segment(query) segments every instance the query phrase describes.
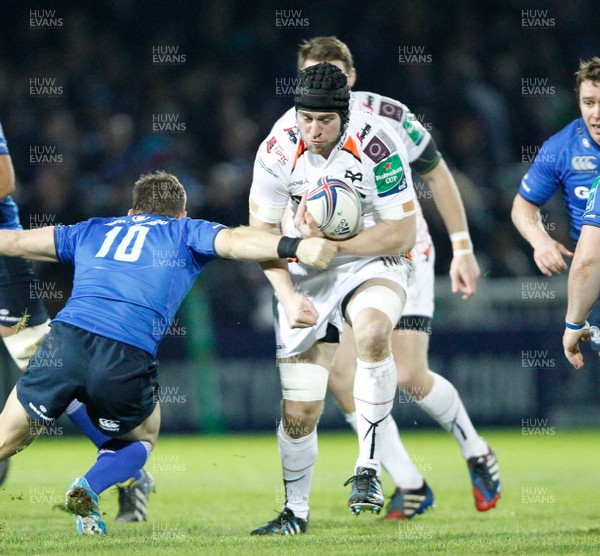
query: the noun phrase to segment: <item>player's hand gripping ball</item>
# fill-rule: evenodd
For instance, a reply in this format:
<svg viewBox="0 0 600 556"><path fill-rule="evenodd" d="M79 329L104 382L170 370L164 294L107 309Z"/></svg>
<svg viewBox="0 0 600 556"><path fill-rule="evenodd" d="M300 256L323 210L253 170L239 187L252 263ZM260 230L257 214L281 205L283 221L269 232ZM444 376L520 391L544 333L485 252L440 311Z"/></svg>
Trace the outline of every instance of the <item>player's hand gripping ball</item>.
<svg viewBox="0 0 600 556"><path fill-rule="evenodd" d="M306 203L306 210L310 212L319 228L327 238L335 240L343 240L354 236L362 227L362 200L354 187L339 179L331 176L324 176L318 180L315 186L308 193Z"/></svg>

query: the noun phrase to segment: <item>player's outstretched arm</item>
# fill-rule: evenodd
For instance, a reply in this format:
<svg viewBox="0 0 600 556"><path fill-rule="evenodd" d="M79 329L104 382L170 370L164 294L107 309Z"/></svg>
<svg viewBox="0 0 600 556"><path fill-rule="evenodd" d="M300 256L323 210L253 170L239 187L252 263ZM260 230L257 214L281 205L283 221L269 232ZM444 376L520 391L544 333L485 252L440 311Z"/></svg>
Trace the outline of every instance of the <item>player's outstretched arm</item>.
<svg viewBox="0 0 600 556"><path fill-rule="evenodd" d="M529 242L534 251L534 260L540 271L546 276L550 276L554 273L560 273L568 268L563 256L572 257L573 253L562 244L551 237L544 227L539 207L524 199L521 195L517 194L514 200L511 215L513 223L523 238Z"/></svg>
<svg viewBox="0 0 600 556"><path fill-rule="evenodd" d="M435 204L443 220L451 240L453 252L453 258L450 268L450 274L453 293L462 292L462 299L467 299L476 293L476 289L480 274L479 266L473 252L473 248L470 237L467 218L459 189L444 159L440 159L437 165L429 172L421 176L427 183L432 193Z"/></svg>
<svg viewBox="0 0 600 556"><path fill-rule="evenodd" d="M278 258L297 258L305 264L321 269L326 269L337 252L337 248L334 243L322 238L297 239L291 238L253 227L240 227L231 229L223 229L217 235L215 241L216 252L223 258L254 261L261 261Z"/></svg>
<svg viewBox="0 0 600 556"><path fill-rule="evenodd" d="M5 256L9 256L50 262L54 262L58 261L55 247L54 232L54 226L50 226L36 229L23 231L7 230L0 230L0 255Z"/></svg>

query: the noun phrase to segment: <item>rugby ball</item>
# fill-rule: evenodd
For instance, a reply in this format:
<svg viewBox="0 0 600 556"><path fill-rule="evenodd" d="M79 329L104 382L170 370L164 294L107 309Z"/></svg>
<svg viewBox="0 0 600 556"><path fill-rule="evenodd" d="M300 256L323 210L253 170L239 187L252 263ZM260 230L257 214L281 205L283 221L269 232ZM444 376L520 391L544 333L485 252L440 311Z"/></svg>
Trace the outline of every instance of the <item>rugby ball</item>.
<svg viewBox="0 0 600 556"><path fill-rule="evenodd" d="M319 228L327 238L338 240L348 239L356 234L362 227L362 201L355 188L351 185L337 178L329 176L324 176L319 179L313 188L309 190L306 203L306 210L310 212Z"/></svg>

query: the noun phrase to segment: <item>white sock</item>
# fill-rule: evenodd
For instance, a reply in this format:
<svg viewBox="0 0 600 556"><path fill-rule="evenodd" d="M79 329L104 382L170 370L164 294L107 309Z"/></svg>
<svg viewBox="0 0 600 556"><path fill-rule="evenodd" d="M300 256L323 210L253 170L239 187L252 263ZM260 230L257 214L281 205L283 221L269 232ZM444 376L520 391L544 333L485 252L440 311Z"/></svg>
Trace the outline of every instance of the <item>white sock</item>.
<svg viewBox="0 0 600 556"><path fill-rule="evenodd" d="M308 501L314 468L318 453L317 436L316 428L307 436L297 439L290 438L285 432L280 422L277 433L279 451L282 463L286 499L285 506L293 511L296 517L304 519L308 517L309 510Z"/></svg>
<svg viewBox="0 0 600 556"><path fill-rule="evenodd" d="M389 421L383 431L378 429L377 433L381 440L381 463L386 470L390 475L395 485L400 488L407 489L420 489L423 485L424 479L412 461L403 444L400 437L397 425L391 415L385 420ZM356 412L345 414L345 419L352 427L357 432L357 426Z"/></svg>
<svg viewBox="0 0 600 556"><path fill-rule="evenodd" d="M354 387L354 395L357 418L357 429L359 444L359 455L356 467L367 467L374 468L380 474L382 436L388 424L386 418L392 409L397 385L396 368L392 354L383 360L373 363L367 363L358 359Z"/></svg>
<svg viewBox="0 0 600 556"><path fill-rule="evenodd" d="M391 477L396 486L405 489L420 489L423 485L424 479L414 464L402 443L396 423L390 414L386 420L388 423L378 435L380 436L381 463Z"/></svg>
<svg viewBox="0 0 600 556"><path fill-rule="evenodd" d="M461 451L465 459L476 456L487 454L488 450L487 444L477 433L471 421L456 389L448 380L436 373L429 371L433 376L434 381L430 393L416 403L446 430L454 435L461 447Z"/></svg>
<svg viewBox="0 0 600 556"><path fill-rule="evenodd" d="M353 412L344 414L345 419L347 423L351 426L354 431L357 432L357 422L356 411Z"/></svg>

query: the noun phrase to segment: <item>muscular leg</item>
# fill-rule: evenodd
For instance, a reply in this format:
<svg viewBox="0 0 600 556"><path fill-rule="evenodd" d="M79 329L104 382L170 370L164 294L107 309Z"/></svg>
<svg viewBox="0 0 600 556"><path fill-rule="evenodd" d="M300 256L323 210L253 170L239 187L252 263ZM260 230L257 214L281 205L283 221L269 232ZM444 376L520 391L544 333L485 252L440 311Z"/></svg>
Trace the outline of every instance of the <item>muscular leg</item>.
<svg viewBox="0 0 600 556"><path fill-rule="evenodd" d="M317 424L323 409L323 403L325 392L325 383L315 390L307 390L302 383L294 380L294 373L315 373L322 376L330 368L336 344L317 343L308 351L294 358L283 359L279 363L282 367L282 384L283 390L282 419L277 431L279 451L282 463L286 499L285 506L294 512L295 516L303 519L307 518L309 510L308 502L314 467L317 456ZM307 383L315 382L309 379Z"/></svg>
<svg viewBox="0 0 600 556"><path fill-rule="evenodd" d="M0 417L0 461L3 461L30 445L40 433L43 428L37 424L29 416L19 401L16 395L16 387L14 387L9 396Z"/></svg>
<svg viewBox="0 0 600 556"><path fill-rule="evenodd" d="M357 425L359 444L359 455L356 468L363 467L375 469L379 475L381 456L381 438L387 426L397 387L395 366L391 348L391 336L393 324L399 317L406 298L403 289L395 283L384 279L371 279L362 284L353 295L347 307L347 317L354 330L355 345L357 357L356 374L354 384L354 397L357 416ZM387 315L385 304L393 307L392 313ZM376 300L383 297L385 305Z"/></svg>
<svg viewBox="0 0 600 556"><path fill-rule="evenodd" d="M348 423L357 431L357 423L353 392L356 363L356 355L352 328L346 325L338 348L336 352L333 365L329 375L328 387L340 406ZM397 425L390 414L384 428L378 431L381 441L381 462L383 466L390 475L396 487L407 489L418 489L422 487L424 479L412 461L401 440ZM398 361L400 355L395 355L394 360Z"/></svg>
<svg viewBox="0 0 600 556"><path fill-rule="evenodd" d="M399 385L415 400L417 404L446 430L452 434L460 444L462 453L466 459L487 454L488 450L487 444L476 432L457 391L449 381L440 375L429 370L428 359L429 336L426 332L413 330L408 331L400 330L394 332L392 341L393 351L396 355L398 378Z"/></svg>

